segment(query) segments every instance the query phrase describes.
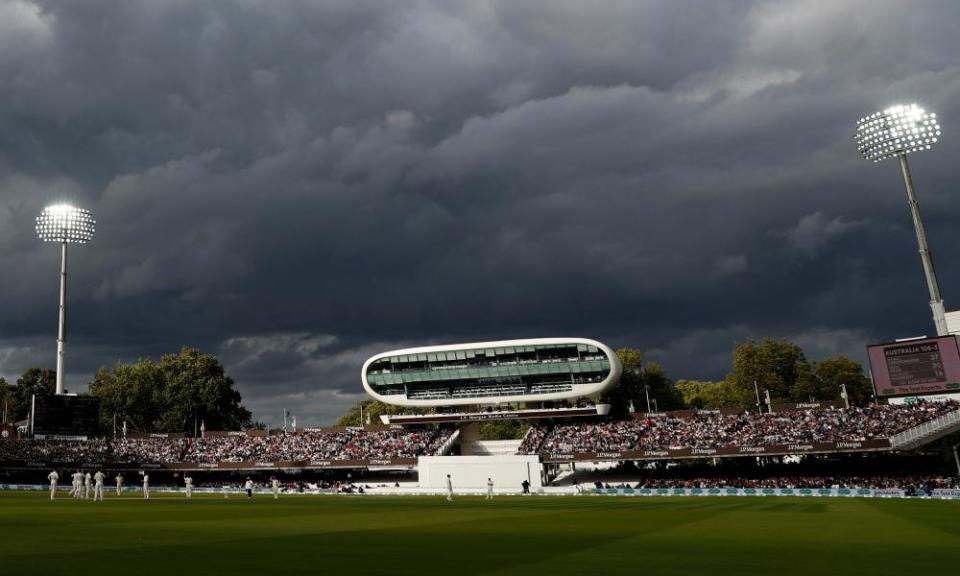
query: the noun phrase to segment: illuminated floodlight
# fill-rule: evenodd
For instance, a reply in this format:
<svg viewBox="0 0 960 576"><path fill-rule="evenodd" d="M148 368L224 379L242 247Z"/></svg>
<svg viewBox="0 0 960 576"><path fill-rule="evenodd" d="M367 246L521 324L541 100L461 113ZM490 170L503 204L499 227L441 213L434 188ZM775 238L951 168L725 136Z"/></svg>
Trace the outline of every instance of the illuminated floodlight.
<svg viewBox="0 0 960 576"><path fill-rule="evenodd" d="M941 130L936 118L936 114L927 112L916 104L889 107L885 110L860 119L858 123L855 137L858 149L865 158L874 162L896 156L929 149L936 143L941 134Z"/></svg>
<svg viewBox="0 0 960 576"><path fill-rule="evenodd" d="M82 208L78 208L68 204L59 204L46 207L36 219L36 231L40 239L45 242L52 242L85 243L91 240L95 231L95 221L90 211Z"/></svg>
<svg viewBox="0 0 960 576"><path fill-rule="evenodd" d="M43 242L57 242L61 244L60 303L57 348L56 394L64 394L65 321L66 317L66 277L67 247L70 243L85 244L93 238L96 223L90 211L67 204L57 204L46 207L36 219L36 233Z"/></svg>
<svg viewBox="0 0 960 576"><path fill-rule="evenodd" d="M945 316L945 310L931 254L920 215L907 155L914 152L931 149L932 145L937 143L942 132L935 113L929 113L916 104L894 106L860 119L857 123L855 137L858 151L867 159L876 162L893 157L898 157L907 191L908 201L913 219L922 263L930 297L930 304L937 333L942 336L948 334Z"/></svg>

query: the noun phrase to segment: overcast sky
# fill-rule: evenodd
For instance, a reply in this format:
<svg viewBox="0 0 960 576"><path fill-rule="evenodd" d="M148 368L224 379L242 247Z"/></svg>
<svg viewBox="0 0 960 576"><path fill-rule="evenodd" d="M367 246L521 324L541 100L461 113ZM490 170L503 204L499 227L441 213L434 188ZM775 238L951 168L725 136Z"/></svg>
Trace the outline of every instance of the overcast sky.
<svg viewBox="0 0 960 576"><path fill-rule="evenodd" d="M815 359L842 352L862 360L866 343L934 332L914 234L896 162L872 164L858 157L852 137L856 119L894 103L913 100L939 114L945 134L936 150L912 156L914 175L947 306L960 309L960 204L955 167L960 148L960 4L954 0L899 2L874 0L788 1L390 1L0 0L0 374L12 381L27 367L55 365L58 250L35 239L34 218L46 204L67 200L92 209L99 224L95 240L70 252L68 388L81 392L97 367L194 346L220 356L257 419L276 424L286 406L305 424L329 423L362 395L359 367L373 353L407 345L537 336L583 336L647 351L674 378L721 378L727 373L734 341L767 336L795 339Z"/></svg>

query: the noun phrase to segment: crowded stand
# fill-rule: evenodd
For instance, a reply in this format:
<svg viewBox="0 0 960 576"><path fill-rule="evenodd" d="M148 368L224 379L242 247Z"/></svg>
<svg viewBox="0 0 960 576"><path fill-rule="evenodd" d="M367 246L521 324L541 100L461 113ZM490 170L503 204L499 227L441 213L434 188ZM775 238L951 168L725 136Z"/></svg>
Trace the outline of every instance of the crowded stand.
<svg viewBox="0 0 960 576"><path fill-rule="evenodd" d="M665 450L683 448L699 449L811 443L850 442L889 438L898 433L959 409L960 403L952 401L842 408L831 407L761 414L745 413L724 415L716 412L683 416L661 415L614 421L561 424L551 427L538 424L521 447L521 454L544 453L606 452L633 450Z"/></svg>
<svg viewBox="0 0 960 576"><path fill-rule="evenodd" d="M883 439L960 409L960 402L947 401L845 408L829 406L762 414L709 412L642 415L630 419L598 420L556 424L533 424L517 450L521 454L619 453L632 450L711 449L821 443L858 442ZM207 465L249 462L306 462L324 460L353 461L412 458L436 454L453 433L453 428L410 428L360 427L319 429L270 435L264 431L208 433L199 438L154 434L147 437L85 440L9 439L0 441L0 462L82 462Z"/></svg>
<svg viewBox="0 0 960 576"><path fill-rule="evenodd" d="M172 463L181 461L186 445L184 439L172 438L154 438L134 439L118 438L110 442L109 460L116 462L127 462Z"/></svg>
<svg viewBox="0 0 960 576"><path fill-rule="evenodd" d="M248 435L242 432L209 437L188 439L179 437L98 439L88 440L14 439L0 440L0 462L59 462L169 464L184 463L212 464L223 462L337 460L360 460L394 458L415 458L419 455L434 455L453 432L449 429L408 430L368 430L347 428L338 430L269 435Z"/></svg>
<svg viewBox="0 0 960 576"><path fill-rule="evenodd" d="M299 434L254 437L234 436L192 439L183 458L184 462L203 463L257 461L361 460L385 458L414 458L420 455L433 455L449 436L449 430L402 430L366 431L359 429L347 429L331 433L307 432Z"/></svg>
<svg viewBox="0 0 960 576"><path fill-rule="evenodd" d="M956 477L924 475L899 477L880 475L870 476L780 476L764 478L730 478L718 477L674 478L653 478L644 480L631 485L622 483L613 485L597 482L594 486L598 488L629 487L640 489L683 488L692 489L731 488L780 488L803 489L857 488L880 489L907 489L921 487L926 491L937 489L949 489L960 488L960 480Z"/></svg>
<svg viewBox="0 0 960 576"><path fill-rule="evenodd" d="M21 461L75 462L84 461L103 461L111 452L111 442L103 439L85 440L56 440L48 439L30 440L14 439L0 440L0 462Z"/></svg>
<svg viewBox="0 0 960 576"><path fill-rule="evenodd" d="M529 427L525 435L517 452L520 454L534 454L538 453L539 449L549 430L547 426L538 426L534 425Z"/></svg>

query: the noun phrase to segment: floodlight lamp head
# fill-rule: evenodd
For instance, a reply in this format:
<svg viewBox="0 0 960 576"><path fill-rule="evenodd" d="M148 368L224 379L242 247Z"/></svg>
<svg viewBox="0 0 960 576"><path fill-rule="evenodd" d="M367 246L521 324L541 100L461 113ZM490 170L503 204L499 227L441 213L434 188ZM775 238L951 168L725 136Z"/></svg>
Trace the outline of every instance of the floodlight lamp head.
<svg viewBox="0 0 960 576"><path fill-rule="evenodd" d="M860 119L857 123L855 138L858 150L866 159L876 162L891 157L903 155L922 150L929 150L938 140L941 130L934 113L929 113L915 104L893 106L885 110Z"/></svg>
<svg viewBox="0 0 960 576"><path fill-rule="evenodd" d="M58 204L46 207L36 219L36 231L41 241L48 242L85 243L91 240L95 231L95 221L90 211L82 208L78 208L68 204Z"/></svg>

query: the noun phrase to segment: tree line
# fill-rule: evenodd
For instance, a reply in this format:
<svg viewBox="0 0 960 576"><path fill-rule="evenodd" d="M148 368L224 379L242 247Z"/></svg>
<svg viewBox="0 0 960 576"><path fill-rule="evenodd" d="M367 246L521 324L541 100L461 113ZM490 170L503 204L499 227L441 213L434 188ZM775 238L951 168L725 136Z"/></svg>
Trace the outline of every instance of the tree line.
<svg viewBox="0 0 960 576"><path fill-rule="evenodd" d="M159 360L143 358L132 364L118 362L114 367L101 367L90 382L88 394L100 398L100 423L102 431L107 432L126 423L128 432L174 432L195 433L202 422L210 430L235 430L251 426L251 412L243 406L240 393L216 356L193 348L183 347L179 353L163 355ZM6 406L7 421L16 421L26 419L30 410L30 399L33 394L41 396L55 394L56 371L47 369L29 368L12 386L0 380L0 406Z"/></svg>
<svg viewBox="0 0 960 576"><path fill-rule="evenodd" d="M872 398L872 385L860 363L841 355L817 361L810 361L800 346L788 340L765 339L759 342L752 340L735 344L732 353L732 370L722 381L674 380L668 378L659 364L645 361L641 350L621 349L618 354L623 365L623 374L620 385L604 396L603 400L611 404L613 412L626 413L631 406L637 411L647 411L647 392L659 410L739 408L756 410L758 402L764 403L768 392L772 403L840 400L844 386L851 405L864 405Z"/></svg>

